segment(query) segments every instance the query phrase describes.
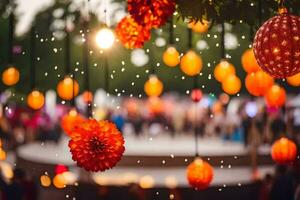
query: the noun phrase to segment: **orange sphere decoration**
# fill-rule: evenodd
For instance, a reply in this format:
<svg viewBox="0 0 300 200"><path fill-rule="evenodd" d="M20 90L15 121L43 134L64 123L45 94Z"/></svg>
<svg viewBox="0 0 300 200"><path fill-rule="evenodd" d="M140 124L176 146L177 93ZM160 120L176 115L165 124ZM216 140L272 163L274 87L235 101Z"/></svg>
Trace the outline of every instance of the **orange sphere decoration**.
<svg viewBox="0 0 300 200"><path fill-rule="evenodd" d="M199 33L203 33L207 32L210 26L210 23L208 21L205 20L201 21L196 21L198 22L192 21L188 23L188 27L194 31L194 32Z"/></svg>
<svg viewBox="0 0 300 200"><path fill-rule="evenodd" d="M222 87L223 91L230 95L234 95L238 93L240 91L242 83L241 84L241 80L235 75L233 74L229 76L222 82Z"/></svg>
<svg viewBox="0 0 300 200"><path fill-rule="evenodd" d="M286 78L286 79L289 84L290 85L295 87L299 87L300 85L300 73L297 74L293 76L289 77Z"/></svg>
<svg viewBox="0 0 300 200"><path fill-rule="evenodd" d="M251 73L246 76L245 83L247 89L250 94L254 96L261 96L265 95L268 90L272 87L274 83L274 79L269 75L263 71L261 70L258 71L254 73Z"/></svg>
<svg viewBox="0 0 300 200"><path fill-rule="evenodd" d="M232 64L225 60L221 60L221 62L215 67L214 72L214 76L217 81L222 82L229 76L236 73L234 66Z"/></svg>
<svg viewBox="0 0 300 200"><path fill-rule="evenodd" d="M20 73L19 73L18 69L17 69L14 67L11 67L7 68L7 69L3 71L2 76L2 80L4 84L8 86L12 86L16 84L17 83L18 83L20 77Z"/></svg>
<svg viewBox="0 0 300 200"><path fill-rule="evenodd" d="M86 103L91 103L93 100L93 93L89 91L85 91L82 95L83 95L83 101Z"/></svg>
<svg viewBox="0 0 300 200"><path fill-rule="evenodd" d="M154 114L158 114L163 112L164 110L164 105L162 101L159 97L149 97L149 98L147 102L147 106L150 112Z"/></svg>
<svg viewBox="0 0 300 200"><path fill-rule="evenodd" d="M144 88L145 93L150 97L156 97L160 96L163 91L163 84L158 78L156 75L150 75L149 80L145 83Z"/></svg>
<svg viewBox="0 0 300 200"><path fill-rule="evenodd" d="M256 72L261 69L258 64L255 57L254 52L252 48L248 49L243 53L241 60L243 68L247 73L251 73Z"/></svg>
<svg viewBox="0 0 300 200"><path fill-rule="evenodd" d="M71 109L70 112L63 116L61 120L61 126L65 133L69 135L70 136L74 128L78 125L84 122L85 119L75 110L77 109Z"/></svg>
<svg viewBox="0 0 300 200"><path fill-rule="evenodd" d="M171 46L166 49L166 50L163 54L163 61L167 66L172 67L173 67L177 66L180 62L180 55L178 51L177 51L175 47Z"/></svg>
<svg viewBox="0 0 300 200"><path fill-rule="evenodd" d="M286 93L284 89L278 85L273 85L268 91L265 96L265 100L267 105L271 107L280 107L284 105L286 100Z"/></svg>
<svg viewBox="0 0 300 200"><path fill-rule="evenodd" d="M293 162L296 158L297 154L297 149L296 144L292 141L284 137L283 137L274 142L271 149L271 154L272 158L276 163L281 164L289 164Z"/></svg>
<svg viewBox="0 0 300 200"><path fill-rule="evenodd" d="M79 85L77 81L72 79L72 78L68 76L66 77L58 83L57 88L57 92L59 97L64 100L69 100L73 99L73 97L78 95L79 89ZM74 85L74 90L73 88Z"/></svg>
<svg viewBox="0 0 300 200"><path fill-rule="evenodd" d="M202 69L203 64L202 62L202 58L198 55L197 55L195 51L190 50L181 58L180 67L183 72L187 75L190 76L194 76L198 74L199 74Z"/></svg>
<svg viewBox="0 0 300 200"><path fill-rule="evenodd" d="M199 158L196 158L193 162L188 165L187 170L187 179L191 187L192 187L197 190L203 190L209 187L210 184L213 178L213 169L210 164L206 162Z"/></svg>
<svg viewBox="0 0 300 200"><path fill-rule="evenodd" d="M45 99L43 94L37 90L33 90L32 92L28 94L27 99L27 103L29 107L35 110L41 109L44 105Z"/></svg>

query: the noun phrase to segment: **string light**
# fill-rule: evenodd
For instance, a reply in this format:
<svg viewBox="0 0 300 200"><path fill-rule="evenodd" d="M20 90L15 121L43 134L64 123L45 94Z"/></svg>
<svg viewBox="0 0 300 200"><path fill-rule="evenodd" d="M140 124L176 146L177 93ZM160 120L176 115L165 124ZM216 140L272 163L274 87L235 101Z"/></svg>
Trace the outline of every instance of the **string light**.
<svg viewBox="0 0 300 200"><path fill-rule="evenodd" d="M115 39L115 35L113 31L110 29L106 27L99 30L96 35L96 42L98 46L102 49L107 49L111 48L114 43Z"/></svg>

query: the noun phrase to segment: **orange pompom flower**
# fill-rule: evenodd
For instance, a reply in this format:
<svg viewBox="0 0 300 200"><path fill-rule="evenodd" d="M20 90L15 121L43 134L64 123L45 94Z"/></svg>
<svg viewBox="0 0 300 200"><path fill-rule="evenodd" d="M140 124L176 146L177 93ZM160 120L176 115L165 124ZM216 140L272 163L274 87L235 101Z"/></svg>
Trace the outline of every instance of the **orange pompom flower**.
<svg viewBox="0 0 300 200"><path fill-rule="evenodd" d="M118 24L115 30L116 35L119 40L125 47L130 49L143 47L144 43L145 42L151 39L151 33L149 28L140 25L129 15L125 17L118 23Z"/></svg>
<svg viewBox="0 0 300 200"><path fill-rule="evenodd" d="M125 142L123 137L117 128L113 123L106 121L98 121L91 119L86 121L78 126L73 130L71 135L71 139L69 143L70 150L72 154L72 159L77 162L77 165L83 168L88 171L92 171L95 172L100 171L104 171L113 167L119 162L125 150L124 143Z"/></svg>

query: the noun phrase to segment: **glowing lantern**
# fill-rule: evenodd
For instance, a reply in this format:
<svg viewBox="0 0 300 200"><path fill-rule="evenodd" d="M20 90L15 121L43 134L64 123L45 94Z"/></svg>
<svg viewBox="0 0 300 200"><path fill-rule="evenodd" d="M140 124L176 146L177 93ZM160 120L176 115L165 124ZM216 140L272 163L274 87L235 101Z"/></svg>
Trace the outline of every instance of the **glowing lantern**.
<svg viewBox="0 0 300 200"><path fill-rule="evenodd" d="M68 76L66 77L58 83L57 88L57 92L59 97L65 100L71 100L73 97L78 95L79 90L79 86L77 81L72 79L72 78ZM73 87L74 85L74 89Z"/></svg>
<svg viewBox="0 0 300 200"><path fill-rule="evenodd" d="M257 62L252 48L247 50L243 53L241 60L242 64L242 65L244 69L247 73L251 73L256 72L259 70L260 70L260 68Z"/></svg>
<svg viewBox="0 0 300 200"><path fill-rule="evenodd" d="M267 105L271 107L276 107L276 108L280 107L284 105L286 100L286 93L284 89L278 85L273 85L268 91L265 96L265 100Z"/></svg>
<svg viewBox="0 0 300 200"><path fill-rule="evenodd" d="M187 75L190 76L194 76L198 74L199 74L202 69L202 64L203 66L202 59L199 55L197 55L195 51L190 50L181 58L180 67L183 72Z"/></svg>
<svg viewBox="0 0 300 200"><path fill-rule="evenodd" d="M228 94L224 93L222 93L221 95L220 93L219 99L220 103L224 105L228 104L230 99L230 96Z"/></svg>
<svg viewBox="0 0 300 200"><path fill-rule="evenodd" d="M145 83L144 88L145 93L150 97L156 96L154 97L160 96L163 91L163 84L158 78L156 75L150 75L149 80Z"/></svg>
<svg viewBox="0 0 300 200"><path fill-rule="evenodd" d="M199 33L203 33L207 32L210 26L210 23L208 21L205 20L201 21L196 21L198 22L192 21L188 23L188 27L192 29L195 32Z"/></svg>
<svg viewBox="0 0 300 200"><path fill-rule="evenodd" d="M254 96L261 96L265 95L268 90L272 87L274 83L274 79L269 75L261 70L258 71L247 75L245 80L245 84L248 91L248 92Z"/></svg>
<svg viewBox="0 0 300 200"><path fill-rule="evenodd" d="M163 54L163 60L166 65L170 67L174 67L177 66L180 62L180 55L178 51L177 51L175 47L171 46L167 48Z"/></svg>
<svg viewBox="0 0 300 200"><path fill-rule="evenodd" d="M53 179L53 184L56 188L61 189L65 188L66 186L66 181L63 175L61 174L56 175Z"/></svg>
<svg viewBox="0 0 300 200"><path fill-rule="evenodd" d="M199 89L193 89L191 94L191 98L194 102L198 102L202 99L202 95L203 95L201 90Z"/></svg>
<svg viewBox="0 0 300 200"><path fill-rule="evenodd" d="M93 93L89 91L85 91L82 95L83 95L82 98L83 96L83 101L86 103L91 103L93 100Z"/></svg>
<svg viewBox="0 0 300 200"><path fill-rule="evenodd" d="M234 95L238 93L240 91L242 83L241 84L241 80L235 75L233 74L229 76L222 82L222 87L223 91L230 95Z"/></svg>
<svg viewBox="0 0 300 200"><path fill-rule="evenodd" d="M43 94L37 90L33 90L27 97L27 103L29 107L35 110L41 109L44 105L44 103L45 99Z"/></svg>
<svg viewBox="0 0 300 200"><path fill-rule="evenodd" d="M63 117L61 121L61 126L65 133L67 133L69 136L72 132L72 131L75 127L77 125L83 122L84 122L84 118L75 110L77 109L72 109L71 111L64 116Z"/></svg>
<svg viewBox="0 0 300 200"><path fill-rule="evenodd" d="M162 113L164 108L164 106L162 100L158 97L149 97L148 101L147 102L147 106L150 112L155 114Z"/></svg>
<svg viewBox="0 0 300 200"><path fill-rule="evenodd" d="M56 175L60 174L64 174L63 173L68 171L68 169L65 165L59 164L57 165L56 165L55 169L55 173Z"/></svg>
<svg viewBox="0 0 300 200"><path fill-rule="evenodd" d="M296 144L292 141L284 137L274 142L271 149L271 154L272 158L276 163L281 164L289 164L293 162L296 158L297 154L297 149Z"/></svg>
<svg viewBox="0 0 300 200"><path fill-rule="evenodd" d="M286 78L287 81L291 86L298 87L300 86L300 73L297 74L293 76L289 77Z"/></svg>
<svg viewBox="0 0 300 200"><path fill-rule="evenodd" d="M47 175L42 175L40 178L40 182L43 187L49 187L51 184L51 180L49 176Z"/></svg>
<svg viewBox="0 0 300 200"><path fill-rule="evenodd" d="M214 72L214 76L217 81L222 82L229 76L236 73L234 66L232 64L225 60L221 60L221 62L215 67Z"/></svg>
<svg viewBox="0 0 300 200"><path fill-rule="evenodd" d="M115 37L114 32L110 29L106 27L101 29L97 32L96 37L96 42L98 46L102 49L107 49L111 48L115 40Z"/></svg>
<svg viewBox="0 0 300 200"><path fill-rule="evenodd" d="M11 67L7 68L7 69L3 71L2 76L2 80L5 85L9 86L16 85L14 84L18 83L20 77L20 73L19 73L18 69L17 69L14 67Z"/></svg>
<svg viewBox="0 0 300 200"><path fill-rule="evenodd" d="M213 178L213 169L210 164L206 162L199 158L196 158L193 162L188 165L187 170L187 179L191 187L192 187L197 190L203 190L209 187L210 184Z"/></svg>
<svg viewBox="0 0 300 200"><path fill-rule="evenodd" d="M0 149L0 161L6 160L6 152L2 149Z"/></svg>
<svg viewBox="0 0 300 200"><path fill-rule="evenodd" d="M153 187L155 183L155 182L152 176L147 175L142 177L141 176L139 183L140 187L144 189L148 189Z"/></svg>

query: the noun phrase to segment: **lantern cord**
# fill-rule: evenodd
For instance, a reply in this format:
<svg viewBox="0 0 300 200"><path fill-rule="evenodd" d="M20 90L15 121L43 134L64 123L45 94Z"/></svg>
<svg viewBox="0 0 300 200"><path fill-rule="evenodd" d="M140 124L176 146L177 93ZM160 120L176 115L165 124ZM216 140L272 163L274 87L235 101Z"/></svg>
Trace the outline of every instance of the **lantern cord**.
<svg viewBox="0 0 300 200"><path fill-rule="evenodd" d="M104 56L104 77L105 75L104 80L104 89L108 94L109 90L109 65L107 55L105 51Z"/></svg>
<svg viewBox="0 0 300 200"><path fill-rule="evenodd" d="M253 26L251 26L253 25L249 26L249 41L251 45L254 38Z"/></svg>
<svg viewBox="0 0 300 200"><path fill-rule="evenodd" d="M34 89L35 88L36 80L35 81L36 76L35 61L35 28L36 27L32 26L30 36L30 66L31 80L30 85L31 89Z"/></svg>
<svg viewBox="0 0 300 200"><path fill-rule="evenodd" d="M225 59L225 26L223 21L221 24L221 58L224 59Z"/></svg>
<svg viewBox="0 0 300 200"><path fill-rule="evenodd" d="M192 29L188 28L188 49L192 49L192 44L193 36Z"/></svg>
<svg viewBox="0 0 300 200"><path fill-rule="evenodd" d="M72 95L71 106L74 107L75 107L75 72L73 72L72 75L73 76L72 79L73 80L72 83L73 84L72 89Z"/></svg>
<svg viewBox="0 0 300 200"><path fill-rule="evenodd" d="M284 8L284 0L280 0L279 3L279 8Z"/></svg>
<svg viewBox="0 0 300 200"><path fill-rule="evenodd" d="M194 81L193 85L194 89L197 89L198 87L198 75L199 74L195 75L193 81Z"/></svg>
<svg viewBox="0 0 300 200"><path fill-rule="evenodd" d="M198 121L197 114L197 104L195 101L194 105L195 109L195 116L194 129L195 145L195 157L199 157L198 148L198 132L197 125Z"/></svg>
<svg viewBox="0 0 300 200"><path fill-rule="evenodd" d="M259 28L262 24L262 11L263 13L262 6L262 0L258 0L258 18Z"/></svg>
<svg viewBox="0 0 300 200"><path fill-rule="evenodd" d="M170 20L169 29L169 44L172 45L174 44L174 31L173 24L174 26L173 21L173 15Z"/></svg>
<svg viewBox="0 0 300 200"><path fill-rule="evenodd" d="M9 16L9 25L8 42L8 62L9 64L13 64L13 50L14 34L14 25L15 21L14 10L14 6L13 1L10 1L10 5L12 8L11 7L11 12Z"/></svg>
<svg viewBox="0 0 300 200"><path fill-rule="evenodd" d="M66 7L66 11L65 28L65 35L66 33L65 40L65 73L66 75L70 74L71 70L70 69L70 33L68 29L67 18L67 9Z"/></svg>

